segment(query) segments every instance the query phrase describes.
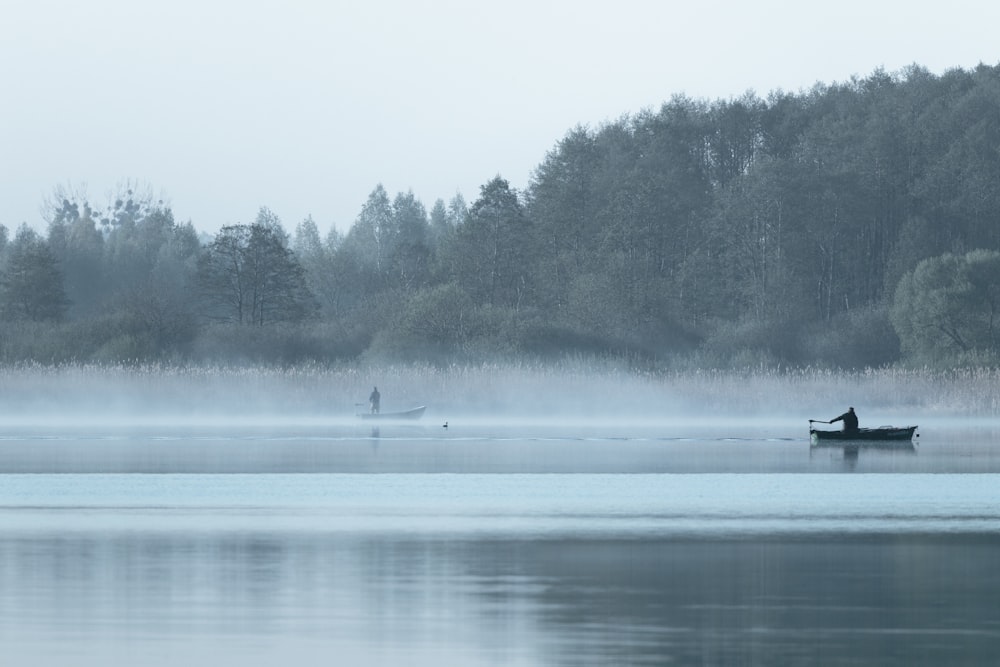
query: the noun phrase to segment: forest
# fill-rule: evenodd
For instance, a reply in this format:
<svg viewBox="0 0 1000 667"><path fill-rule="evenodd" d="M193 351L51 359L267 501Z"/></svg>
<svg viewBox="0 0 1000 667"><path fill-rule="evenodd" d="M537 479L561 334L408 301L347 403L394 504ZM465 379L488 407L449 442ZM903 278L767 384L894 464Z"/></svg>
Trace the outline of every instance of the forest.
<svg viewBox="0 0 1000 667"><path fill-rule="evenodd" d="M254 219L227 225L209 239L142 187L128 183L107 206L98 206L83 193L57 186L44 205L44 225L0 226L0 364L127 363L274 365L413 362L448 365L518 360L615 359L646 369L805 367L855 370L888 367L995 367L1000 354L1000 64L935 74L916 64L896 74L883 71L794 93L775 91L710 101L674 95L657 110L644 110L595 127L573 127L549 149L522 191L497 174L469 202L460 194L425 205L410 192L391 194L376 184L348 231L322 234L311 217L288 225L265 206Z"/></svg>

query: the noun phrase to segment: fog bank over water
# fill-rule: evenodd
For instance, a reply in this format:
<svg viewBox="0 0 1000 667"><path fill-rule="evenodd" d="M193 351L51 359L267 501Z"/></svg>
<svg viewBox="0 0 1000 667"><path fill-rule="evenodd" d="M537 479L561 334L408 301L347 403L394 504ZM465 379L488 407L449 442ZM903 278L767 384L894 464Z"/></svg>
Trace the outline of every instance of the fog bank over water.
<svg viewBox="0 0 1000 667"><path fill-rule="evenodd" d="M559 367L523 366L487 366L442 369L427 367L273 369L67 366L55 367L8 368L0 371L0 415L6 423L118 423L163 421L169 423L273 423L285 420L301 423L352 420L367 408L367 398L374 385L381 391L383 412L425 405L428 419L612 422L618 419L656 421L661 419L707 421L726 419L829 419L853 404L869 425L903 421L996 416L1000 411L1000 374L994 371L914 372L884 370L850 374L812 370L779 372L754 370L745 372L692 371L658 374L576 364Z"/></svg>

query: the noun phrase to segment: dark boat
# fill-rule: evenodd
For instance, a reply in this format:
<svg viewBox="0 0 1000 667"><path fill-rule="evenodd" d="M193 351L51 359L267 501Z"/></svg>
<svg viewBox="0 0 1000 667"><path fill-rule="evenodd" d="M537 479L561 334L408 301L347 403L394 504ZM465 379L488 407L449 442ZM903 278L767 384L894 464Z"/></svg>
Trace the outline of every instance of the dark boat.
<svg viewBox="0 0 1000 667"><path fill-rule="evenodd" d="M874 428L860 428L855 431L846 432L841 430L819 430L810 428L811 441L815 443L819 441L908 441L912 439L917 426L896 427L888 426Z"/></svg>
<svg viewBox="0 0 1000 667"><path fill-rule="evenodd" d="M420 418L423 414L425 410L425 406L420 406L407 410L392 412L368 413L363 413L359 415L362 419L369 420L391 421L396 420L415 420Z"/></svg>

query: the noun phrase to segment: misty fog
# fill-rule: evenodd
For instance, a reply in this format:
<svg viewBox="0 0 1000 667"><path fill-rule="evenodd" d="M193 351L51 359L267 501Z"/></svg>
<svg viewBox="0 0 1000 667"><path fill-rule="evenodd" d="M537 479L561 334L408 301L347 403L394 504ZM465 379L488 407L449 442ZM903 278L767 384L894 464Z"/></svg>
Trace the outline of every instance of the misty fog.
<svg viewBox="0 0 1000 667"><path fill-rule="evenodd" d="M248 425L355 423L357 413L368 411L367 398L374 385L380 388L383 412L427 405L426 420L532 423L606 424L715 423L726 420L755 421L829 419L854 405L867 425L960 417L994 417L1000 409L1000 384L995 371L913 372L893 370L840 373L817 370L721 372L707 371L652 374L611 366L581 363L558 366L490 366L441 368L418 366L268 369L100 366L18 367L0 370L0 416L6 424L39 425L175 425L209 423Z"/></svg>
<svg viewBox="0 0 1000 667"><path fill-rule="evenodd" d="M379 366L268 368L67 365L0 369L0 580L8 604L0 604L0 638L17 664L107 664L127 655L159 655L160 664L268 664L305 655L416 656L416 664L508 664L511 646L530 664L739 662L753 654L765 663L822 662L830 654L853 664L938 665L946 655L974 665L995 654L997 511L998 380L996 371L831 373L822 370L647 373L614 364L576 361L557 365ZM920 424L921 437L888 446L813 446L807 420L828 419L855 405L863 425ZM376 384L384 412L427 406L420 421L372 424L359 416ZM955 630L935 635L943 617Z"/></svg>
<svg viewBox="0 0 1000 667"><path fill-rule="evenodd" d="M991 444L997 433L995 422L998 388L994 373L874 371L855 374L809 370L787 371L643 373L619 365L576 362L553 366L506 365L439 368L427 366L270 368L122 366L15 367L0 371L0 417L7 428L0 436L0 472L163 473L221 473L368 472L391 473L563 472L626 473L888 471L992 471ZM809 420L830 420L850 406L855 406L863 426L919 425L913 446L860 454L838 447L810 447ZM377 385L384 414L425 405L422 419L402 421L365 421L368 394Z"/></svg>

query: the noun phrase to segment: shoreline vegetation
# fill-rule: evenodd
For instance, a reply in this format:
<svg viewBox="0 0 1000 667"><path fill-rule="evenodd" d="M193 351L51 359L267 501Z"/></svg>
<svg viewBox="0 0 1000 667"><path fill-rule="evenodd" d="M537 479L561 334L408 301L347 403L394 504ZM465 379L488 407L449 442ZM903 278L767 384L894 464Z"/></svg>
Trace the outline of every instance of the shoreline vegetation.
<svg viewBox="0 0 1000 667"><path fill-rule="evenodd" d="M286 220L263 204L255 217L227 223L213 237L200 234L148 186L127 181L101 205L82 188L56 187L33 226L0 227L0 363L124 363L280 365L421 363L446 367L507 360L621 359L636 366L694 372L698 368L1000 368L1000 159L1000 63L936 75L917 65L790 93L776 92L709 101L675 95L661 105L596 127L573 127L550 148L523 190L497 174L467 203L461 193L428 206L411 191L392 193L377 183L348 230L324 234L314 219Z"/></svg>
<svg viewBox="0 0 1000 667"><path fill-rule="evenodd" d="M124 422L151 416L180 420L215 417L267 421L353 417L375 384L381 389L385 410L427 405L431 414L474 416L631 420L761 418L826 418L850 405L858 406L864 420L898 420L916 423L929 418L985 418L1000 415L1000 369L869 369L853 372L812 368L654 371L633 369L620 365L579 360L554 364L513 363L439 367L418 364L268 367L137 364L67 364L52 366L25 364L0 367L0 419L11 420L45 415L70 421L103 417Z"/></svg>

